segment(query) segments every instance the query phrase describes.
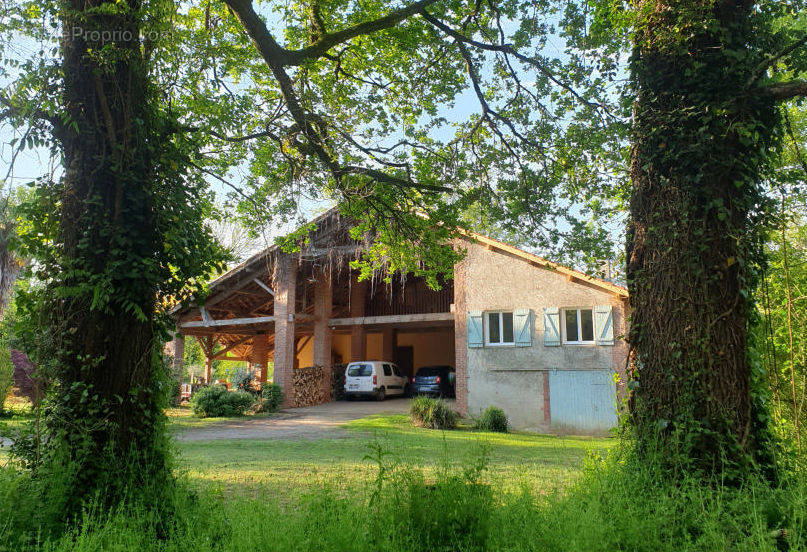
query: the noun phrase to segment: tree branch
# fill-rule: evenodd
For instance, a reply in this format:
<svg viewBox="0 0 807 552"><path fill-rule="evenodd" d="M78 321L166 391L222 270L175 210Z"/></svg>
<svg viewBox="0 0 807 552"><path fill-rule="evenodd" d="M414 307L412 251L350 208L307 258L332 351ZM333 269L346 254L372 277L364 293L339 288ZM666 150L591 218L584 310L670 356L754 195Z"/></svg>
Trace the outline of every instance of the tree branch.
<svg viewBox="0 0 807 552"><path fill-rule="evenodd" d="M419 1L391 12L387 15L374 20L366 21L343 30L323 35L314 44L302 49L289 51L285 51L288 57L287 65L299 65L307 60L319 58L333 47L357 37L374 33L394 26L408 18L419 13L425 8L437 2L439 0L419 0Z"/></svg>
<svg viewBox="0 0 807 552"><path fill-rule="evenodd" d="M752 75L747 84L747 88L749 88L755 84L765 73L766 69L775 63L780 59L788 55L800 47L807 44L807 35L806 35L775 55L769 56L758 65L753 72Z"/></svg>
<svg viewBox="0 0 807 552"><path fill-rule="evenodd" d="M753 89L756 93L770 95L774 100L783 101L799 97L807 97L807 81L796 81L784 82L771 84L766 86Z"/></svg>
<svg viewBox="0 0 807 552"><path fill-rule="evenodd" d="M588 101L581 96L574 88L558 79L553 72L547 69L536 59L520 53L511 44L491 44L475 40L455 30L430 14L423 9L420 13L423 18L432 25L457 41L473 46L479 49L507 54L511 55L524 63L532 66L551 81L571 94L582 104L609 113L606 107L600 103Z"/></svg>
<svg viewBox="0 0 807 552"><path fill-rule="evenodd" d="M452 190L446 187L424 184L399 178L381 171L367 167L343 166L329 153L324 135L325 125L321 117L316 114L306 112L299 101L292 81L285 69L286 66L294 65L293 59L294 53L284 49L276 42L263 21L254 10L251 0L224 0L241 22L248 35L252 40L261 56L269 67L277 82L292 118L299 127L317 157L338 182L345 176L351 174L365 175L379 182L389 183L401 187L435 192ZM438 0L423 0L407 8L401 9L383 18L358 25L347 30L324 37L318 44L332 36L346 36L352 32L357 36L391 26L410 15L409 10L420 10L422 4L434 3Z"/></svg>

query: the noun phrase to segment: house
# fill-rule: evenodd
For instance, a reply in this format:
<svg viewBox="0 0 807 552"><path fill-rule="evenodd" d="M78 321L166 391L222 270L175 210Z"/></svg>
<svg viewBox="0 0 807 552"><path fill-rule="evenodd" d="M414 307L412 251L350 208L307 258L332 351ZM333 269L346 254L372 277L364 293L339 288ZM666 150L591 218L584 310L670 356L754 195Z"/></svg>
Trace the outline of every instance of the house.
<svg viewBox="0 0 807 552"><path fill-rule="evenodd" d="M333 365L368 359L394 361L407 376L423 365L449 364L456 368L456 409L471 416L492 404L503 408L515 428L552 432L601 433L616 425L617 381L623 381L628 348L622 338L626 330L627 291L622 287L551 262L491 238L469 233L458 241L468 254L454 267L454 276L437 291L429 289L422 277L394 274L391 285L375 279L360 281L348 262L359 255L365 244L349 237L351 222L333 209L315 219L310 244L294 255L285 253L275 246L264 250L212 282L205 305L174 309L178 330L174 341L177 363L181 363L182 339L189 334L200 338L209 361L214 358L248 361L261 380L265 381L267 361L274 362L274 381L289 390L295 368L321 366L324 396L329 397Z"/></svg>

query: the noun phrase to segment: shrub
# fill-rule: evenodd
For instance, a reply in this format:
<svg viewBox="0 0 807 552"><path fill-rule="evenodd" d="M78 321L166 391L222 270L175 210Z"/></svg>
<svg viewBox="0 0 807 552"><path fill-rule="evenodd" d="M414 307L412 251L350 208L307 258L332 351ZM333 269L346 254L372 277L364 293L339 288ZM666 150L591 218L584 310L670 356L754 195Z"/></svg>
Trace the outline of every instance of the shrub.
<svg viewBox="0 0 807 552"><path fill-rule="evenodd" d="M253 403L253 395L242 391L235 391L231 392L222 386L211 386L200 389L191 400L191 404L193 412L196 416L203 417L213 417L242 416L245 412Z"/></svg>
<svg viewBox="0 0 807 552"><path fill-rule="evenodd" d="M251 393L253 396L261 394L256 385L256 379L254 373L244 370L239 370L233 377L233 384L235 385L236 389L244 392Z"/></svg>
<svg viewBox="0 0 807 552"><path fill-rule="evenodd" d="M4 412L5 402L13 386L13 377L14 367L11 360L10 349L3 344L0 344L0 413Z"/></svg>
<svg viewBox="0 0 807 552"><path fill-rule="evenodd" d="M271 384L267 383L262 386L261 394L263 405L260 411L267 412L277 412L282 404L283 400L283 392L281 386L278 384L273 383Z"/></svg>
<svg viewBox="0 0 807 552"><path fill-rule="evenodd" d="M484 431L500 432L507 433L509 424L505 413L500 407L490 406L475 420L475 428Z"/></svg>
<svg viewBox="0 0 807 552"><path fill-rule="evenodd" d="M414 425L427 428L436 429L452 429L456 428L459 420L459 416L455 411L451 410L447 403L441 399L422 396L413 399L410 409L410 417Z"/></svg>

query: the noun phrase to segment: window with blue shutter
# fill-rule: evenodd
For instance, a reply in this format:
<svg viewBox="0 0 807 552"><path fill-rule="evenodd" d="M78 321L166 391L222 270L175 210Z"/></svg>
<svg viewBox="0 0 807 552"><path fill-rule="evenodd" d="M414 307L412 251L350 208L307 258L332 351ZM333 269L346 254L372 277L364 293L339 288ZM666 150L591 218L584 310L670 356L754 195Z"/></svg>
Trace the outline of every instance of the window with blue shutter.
<svg viewBox="0 0 807 552"><path fill-rule="evenodd" d="M467 344L469 348L480 348L484 346L483 331L483 318L482 311L469 311L467 314Z"/></svg>
<svg viewBox="0 0 807 552"><path fill-rule="evenodd" d="M614 345L613 318L613 311L612 306L608 305L595 307L595 324L597 340L596 339L598 345Z"/></svg>
<svg viewBox="0 0 807 552"><path fill-rule="evenodd" d="M544 344L546 346L560 346L561 342L560 329L560 308L558 307L543 308Z"/></svg>
<svg viewBox="0 0 807 552"><path fill-rule="evenodd" d="M523 308L519 309L515 309L513 313L515 344L518 347L530 347L532 344L532 334L531 313L530 309Z"/></svg>

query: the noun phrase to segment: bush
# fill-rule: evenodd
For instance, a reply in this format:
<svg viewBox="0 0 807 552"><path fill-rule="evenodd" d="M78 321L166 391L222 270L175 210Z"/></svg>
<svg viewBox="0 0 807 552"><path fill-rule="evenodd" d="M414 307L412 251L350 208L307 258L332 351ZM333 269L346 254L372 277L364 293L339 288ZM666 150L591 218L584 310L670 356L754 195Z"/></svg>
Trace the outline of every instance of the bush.
<svg viewBox="0 0 807 552"><path fill-rule="evenodd" d="M256 385L256 379L254 373L244 370L239 370L233 377L232 381L237 390L249 393L254 396L260 394L260 392Z"/></svg>
<svg viewBox="0 0 807 552"><path fill-rule="evenodd" d="M410 417L414 425L427 428L436 429L456 429L459 420L459 416L455 411L451 410L447 403L441 399L422 396L414 398L410 408Z"/></svg>
<svg viewBox="0 0 807 552"><path fill-rule="evenodd" d="M280 408L283 402L283 392L280 385L272 383L272 384L267 383L262 386L261 395L263 402L263 406L261 411L268 412L277 412Z"/></svg>
<svg viewBox="0 0 807 552"><path fill-rule="evenodd" d="M6 400L13 386L13 377L14 367L11 360L10 350L4 343L0 343L0 413L2 413L4 409Z"/></svg>
<svg viewBox="0 0 807 552"><path fill-rule="evenodd" d="M201 389L195 394L191 400L191 404L194 415L201 417L212 417L243 416L246 410L249 409L253 402L253 395L242 391L235 391L231 392L222 386L210 386Z"/></svg>
<svg viewBox="0 0 807 552"><path fill-rule="evenodd" d="M507 417L504 411L500 408L493 406L489 406L475 421L475 428L484 431L498 432L507 433L509 424Z"/></svg>

